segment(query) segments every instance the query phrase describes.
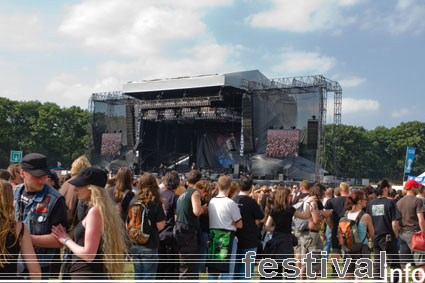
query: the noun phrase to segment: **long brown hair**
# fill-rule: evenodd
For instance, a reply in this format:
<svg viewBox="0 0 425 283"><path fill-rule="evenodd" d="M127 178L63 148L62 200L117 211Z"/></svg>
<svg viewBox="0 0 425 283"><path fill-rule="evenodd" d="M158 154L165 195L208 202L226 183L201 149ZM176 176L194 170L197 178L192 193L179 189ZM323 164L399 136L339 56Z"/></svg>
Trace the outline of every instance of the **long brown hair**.
<svg viewBox="0 0 425 283"><path fill-rule="evenodd" d="M140 177L138 185L138 190L137 194L143 204L147 206L147 205L155 200L157 200L161 201L161 198L159 186L158 186L156 178L150 173L145 173L144 175Z"/></svg>
<svg viewBox="0 0 425 283"><path fill-rule="evenodd" d="M6 245L7 237L11 232L15 237L15 239L11 246L15 245L17 241L16 232L16 223L14 215L13 200L13 190L11 185L8 181L0 180L0 268L4 266L4 264L8 262L7 259L7 254L8 254Z"/></svg>
<svg viewBox="0 0 425 283"><path fill-rule="evenodd" d="M122 167L117 171L116 181L114 189L113 195L115 202L121 202L124 197L124 192L127 190L131 190L132 188L132 175L131 171L127 168L126 167Z"/></svg>
<svg viewBox="0 0 425 283"><path fill-rule="evenodd" d="M289 206L290 201L290 197L291 191L286 187L277 187L274 195L273 210L277 212L284 210Z"/></svg>

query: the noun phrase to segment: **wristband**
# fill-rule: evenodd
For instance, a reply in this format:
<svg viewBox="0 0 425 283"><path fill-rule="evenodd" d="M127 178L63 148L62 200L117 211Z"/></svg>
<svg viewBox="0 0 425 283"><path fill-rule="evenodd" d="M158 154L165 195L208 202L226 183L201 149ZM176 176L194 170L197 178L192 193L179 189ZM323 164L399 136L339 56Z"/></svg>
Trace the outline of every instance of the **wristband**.
<svg viewBox="0 0 425 283"><path fill-rule="evenodd" d="M66 243L70 240L72 240L68 237L67 237L63 244L64 245L66 246Z"/></svg>

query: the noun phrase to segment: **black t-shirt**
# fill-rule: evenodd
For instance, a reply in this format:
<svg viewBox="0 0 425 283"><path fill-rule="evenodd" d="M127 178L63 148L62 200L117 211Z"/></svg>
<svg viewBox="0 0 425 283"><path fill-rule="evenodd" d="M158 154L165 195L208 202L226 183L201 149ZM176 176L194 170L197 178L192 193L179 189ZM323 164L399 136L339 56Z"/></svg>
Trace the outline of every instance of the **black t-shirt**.
<svg viewBox="0 0 425 283"><path fill-rule="evenodd" d="M344 216L346 211L346 196L339 196L339 197L328 200L325 205L325 209L328 210L332 209L333 210L332 217L333 228L332 233L334 234L338 232L338 227L340 218Z"/></svg>
<svg viewBox="0 0 425 283"><path fill-rule="evenodd" d="M166 189L166 190L161 191L163 212L165 215L165 222L166 220L165 228L161 231L159 236L160 240L164 240L168 239L173 238L173 228L175 224L175 220L174 216L176 211L176 207L177 201L179 197L176 193L170 190Z"/></svg>
<svg viewBox="0 0 425 283"><path fill-rule="evenodd" d="M270 213L270 215L273 219L275 226L275 232L287 233L291 233L292 225L292 218L296 210L293 206L290 206L285 209L278 212L276 212L272 209Z"/></svg>
<svg viewBox="0 0 425 283"><path fill-rule="evenodd" d="M401 219L401 215L395 204L393 200L384 197L382 198L376 198L371 200L368 204L366 208L366 212L372 217L372 222L374 227L375 233L373 238L373 242L377 243L385 241L385 238L388 233L394 236L394 232L392 228L392 221L399 220Z"/></svg>
<svg viewBox="0 0 425 283"><path fill-rule="evenodd" d="M59 197L56 202L47 220L50 226L54 225L55 226L59 224L67 228L68 227L67 212L67 208L66 203L64 197ZM20 211L19 220L23 222L23 215L26 207L34 197L37 192L28 192L24 189L19 199L18 204L20 207Z"/></svg>
<svg viewBox="0 0 425 283"><path fill-rule="evenodd" d="M241 229L237 229L236 235L238 238L238 246L242 249L246 249L253 248L257 247L259 239L258 236L259 234L258 227L255 222L255 220L259 220L264 218L264 214L261 210L257 202L250 197L245 195L236 195L233 199L239 206L243 224Z"/></svg>
<svg viewBox="0 0 425 283"><path fill-rule="evenodd" d="M152 224L152 230L148 241L144 246L148 247L146 248L154 249L159 247L159 235L156 224L158 222L164 221L166 219L162 205L161 201L157 200L153 202L149 203L147 207L148 209L148 216Z"/></svg>

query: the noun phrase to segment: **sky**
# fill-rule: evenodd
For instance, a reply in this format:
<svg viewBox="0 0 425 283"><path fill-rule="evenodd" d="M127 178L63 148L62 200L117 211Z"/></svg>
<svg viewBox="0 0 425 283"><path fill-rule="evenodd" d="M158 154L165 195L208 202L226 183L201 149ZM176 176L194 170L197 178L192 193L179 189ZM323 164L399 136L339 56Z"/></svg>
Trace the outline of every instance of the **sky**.
<svg viewBox="0 0 425 283"><path fill-rule="evenodd" d="M342 123L373 129L378 126L393 127L402 122L416 120L425 121L425 116L420 98L424 97L425 65L425 1L421 0L170 0L72 0L68 1L50 0L1 0L0 8L0 96L19 101L38 100L42 102L53 102L63 107L76 105L86 109L92 93L122 90L124 82L195 75L221 73L258 69L269 78L320 75L339 82L343 90ZM328 123L332 123L333 93L328 94Z"/></svg>

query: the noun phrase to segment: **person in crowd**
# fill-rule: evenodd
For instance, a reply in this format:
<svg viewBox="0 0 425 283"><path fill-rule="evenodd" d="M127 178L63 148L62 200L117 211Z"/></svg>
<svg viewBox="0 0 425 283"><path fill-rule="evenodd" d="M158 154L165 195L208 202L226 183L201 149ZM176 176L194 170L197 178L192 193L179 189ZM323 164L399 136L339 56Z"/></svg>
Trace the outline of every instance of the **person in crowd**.
<svg viewBox="0 0 425 283"><path fill-rule="evenodd" d="M337 237L338 233L338 226L340 218L344 216L346 212L346 199L349 194L349 184L345 182L341 182L338 189L335 189L334 194L337 190L340 195L339 196L327 201L325 207L326 210L333 210L332 217L332 227L330 227L332 230L332 249L331 258L335 258L338 259L341 253L341 247ZM333 265L332 267L332 277L336 274Z"/></svg>
<svg viewBox="0 0 425 283"><path fill-rule="evenodd" d="M71 166L71 178L62 185L59 191L64 197L66 202L67 209L67 215L68 223L72 226L78 221L75 219L77 206L78 202L77 195L75 188L70 182L72 179L76 177L79 172L83 169L91 166L91 165L87 158L83 155L74 160Z"/></svg>
<svg viewBox="0 0 425 283"><path fill-rule="evenodd" d="M49 185L57 190L59 190L61 186L59 182L59 179L56 173L52 171L51 171L49 175L47 175L47 182Z"/></svg>
<svg viewBox="0 0 425 283"><path fill-rule="evenodd" d="M297 237L291 233L293 217L304 219L307 219L311 217L311 213L310 209L314 207L317 211L317 200L313 199L311 205L306 206L306 210L302 212L296 210L291 204L290 190L288 188L278 187L274 194L274 201L265 226L266 231L272 232L272 238L267 243L264 249L264 257L269 257L280 263L285 259L293 257L294 251L294 246L296 246L298 241ZM282 279L282 264L274 271L278 272L277 276L272 278L274 280Z"/></svg>
<svg viewBox="0 0 425 283"><path fill-rule="evenodd" d="M202 213L199 218L200 224L200 232L198 252L197 268L197 272L206 273L206 265L205 265L207 253L208 246L209 226L209 217L207 213ZM205 180L201 180L196 183L195 188L199 190L206 192L202 198L201 196L201 206L207 206L211 198L211 183Z"/></svg>
<svg viewBox="0 0 425 283"><path fill-rule="evenodd" d="M230 191L231 179L229 176L224 175L219 177L217 184L219 191L218 195L216 197L212 198L208 206L208 210L210 227L209 243L210 245L208 253L210 258L212 257L218 260L208 264L208 280L217 280L221 273L221 280L232 280L235 266L235 258L237 250L237 243L235 240L235 233L237 228L239 229L243 228L242 219L239 207L235 202L228 197ZM222 249L216 250L219 246L217 242L223 243ZM223 252L223 248L227 251L224 256Z"/></svg>
<svg viewBox="0 0 425 283"><path fill-rule="evenodd" d="M200 228L199 215L207 213L209 207L201 205L201 198L205 197L206 191L203 189L196 189L196 183L201 180L202 175L200 171L196 170L193 170L189 172L187 181L188 187L178 199L176 207L176 221L174 231L178 246L180 262L179 277L180 280L198 279L196 267L197 267L196 260L197 260L198 246Z"/></svg>
<svg viewBox="0 0 425 283"><path fill-rule="evenodd" d="M15 220L13 202L13 190L11 184L4 180L0 180L0 280L16 280L18 265L18 254L22 254L24 260L28 270L30 279L33 280L41 280L41 271L32 243L31 236L27 227L21 222Z"/></svg>
<svg viewBox="0 0 425 283"><path fill-rule="evenodd" d="M304 180L300 183L299 187L299 191L292 201L292 205L295 205L295 207L302 205L305 200L309 197L310 193L311 184L308 180ZM301 231L300 231L296 229L294 231L295 236L299 239L298 243L299 244L294 247L295 253L295 257L298 261L296 265L297 265L297 267L301 268L301 258L302 254L301 247L302 240L301 239Z"/></svg>
<svg viewBox="0 0 425 283"><path fill-rule="evenodd" d="M332 231L329 226L329 225L326 224L324 230L325 228L324 235L324 245L323 249L327 252L326 258L327 258L331 251L332 241ZM334 198L334 188L330 187L328 187L325 193L325 197L323 201L323 205L324 207L326 206L326 202L333 198Z"/></svg>
<svg viewBox="0 0 425 283"><path fill-rule="evenodd" d="M379 270L380 262L380 251L386 251L389 265L393 269L400 268L400 264L397 246L397 242L399 231L399 221L401 216L394 201L388 199L388 192L391 186L387 179L383 179L378 182L378 185L376 191L377 198L370 200L367 205L366 212L371 216L375 234L372 238L372 243L374 258L374 270ZM375 272L374 279L381 279L378 272Z"/></svg>
<svg viewBox="0 0 425 283"><path fill-rule="evenodd" d="M159 255L159 261L156 279L178 280L179 269L178 258L175 257L178 253L177 243L174 237L173 232L175 221L176 205L179 197L175 192L180 183L180 179L176 171L171 171L166 173L164 180L165 190L161 190L161 194L165 216L165 228L159 232L159 238L160 240L158 253Z"/></svg>
<svg viewBox="0 0 425 283"><path fill-rule="evenodd" d="M118 212L114 207L104 188L106 184L107 176L105 171L96 167L89 167L81 170L77 176L70 181L70 184L74 186L78 199L88 203L88 210L85 216L76 226L73 232L73 240L69 237L64 226L60 224L52 228L52 234L59 242L67 247L72 253L72 262L68 272L71 280L90 280L113 279L119 279L123 271L126 248L124 227Z"/></svg>
<svg viewBox="0 0 425 283"><path fill-rule="evenodd" d="M16 186L23 183L23 179L21 175L21 165L18 163L17 163L10 165L7 169L11 175L11 181L12 186Z"/></svg>
<svg viewBox="0 0 425 283"><path fill-rule="evenodd" d="M368 202L371 201L371 200L376 198L377 196L375 188L374 188L370 185L369 185L365 187L365 191L368 199Z"/></svg>
<svg viewBox="0 0 425 283"><path fill-rule="evenodd" d="M11 178L11 175L8 170L4 169L0 169L0 179L3 180L10 182Z"/></svg>
<svg viewBox="0 0 425 283"><path fill-rule="evenodd" d="M308 225L306 230L300 232L300 237L301 255L305 256L307 254L311 252L317 263L313 265L313 271L320 273L320 267L319 263L321 256L321 252L323 249L323 243L321 239L320 234L321 225L322 221L326 219L327 225L331 225L330 217L333 211L323 211L324 208L322 202L326 189L321 183L317 183L310 188L309 196L304 202L304 207L303 211L307 210L307 206L310 206L311 217L308 221ZM300 280L305 280L305 265L302 265Z"/></svg>
<svg viewBox="0 0 425 283"><path fill-rule="evenodd" d="M107 189L108 194L120 213L121 217L124 223L126 221L127 213L130 201L133 199L134 195L132 188L133 177L131 171L127 167L123 167L118 170L115 185Z"/></svg>
<svg viewBox="0 0 425 283"><path fill-rule="evenodd" d="M63 174L59 176L59 181L61 186L67 181L71 178L71 174L67 173L68 174Z"/></svg>
<svg viewBox="0 0 425 283"><path fill-rule="evenodd" d="M52 235L52 226L60 224L65 227L68 227L65 199L59 192L47 184L47 175L51 173L47 164L47 160L44 155L37 153L31 153L24 156L21 163L21 175L24 182L14 188L15 210L16 221L24 222L31 234L31 239L40 264L43 280L49 278L51 269L51 263L57 248L62 247L62 244ZM25 267L24 274L28 273L28 268Z"/></svg>
<svg viewBox="0 0 425 283"><path fill-rule="evenodd" d="M412 251L412 240L413 234L420 231L425 232L424 206L423 205L422 200L416 197L422 185L414 180L410 180L406 182L404 187L407 193L402 199L398 201L396 205L402 216L400 223L400 257L401 267L403 271L407 263L413 263L418 268L422 268L425 272L425 255ZM406 278L403 277L403 283Z"/></svg>
<svg viewBox="0 0 425 283"><path fill-rule="evenodd" d="M352 251L344 253L344 258L351 258L352 260L349 266L347 274L345 280L352 280L354 276L354 272L355 268L359 268L361 266L355 266L355 261L361 258L370 258L369 241L369 237L373 237L375 229L373 224L371 215L363 211L367 204L368 199L366 193L362 190L357 190L349 195L346 200L346 205L347 211L345 217L356 222L357 224L357 235L360 240L362 244L360 249L357 251ZM348 210L348 207L351 207L351 210ZM356 280L360 280L360 278L356 278Z"/></svg>
<svg viewBox="0 0 425 283"><path fill-rule="evenodd" d="M144 244L132 243L130 250L133 260L135 276L135 280L154 280L158 265L159 231L165 228L165 215L162 206L160 191L155 177L151 173L146 173L139 179L138 190L136 196L130 203L130 209L134 203L141 202L146 207L151 226L150 235L148 241ZM117 181L120 180L118 176Z"/></svg>
<svg viewBox="0 0 425 283"><path fill-rule="evenodd" d="M232 180L230 189L229 193L229 196L227 196L231 199L232 199L237 195L238 195L240 190L239 187L238 183L233 181Z"/></svg>
<svg viewBox="0 0 425 283"><path fill-rule="evenodd" d="M251 191L253 182L251 177L242 176L239 181L240 193L232 199L238 204L242 218L242 228L236 230L236 235L238 239L238 243L236 260L235 273L236 279L243 279L248 280L250 279L245 277L245 266L241 261L245 254L250 251L257 252L257 248L259 245L259 232L257 224L264 218L264 215L256 201L249 196ZM254 262L251 263L251 277L254 270Z"/></svg>

